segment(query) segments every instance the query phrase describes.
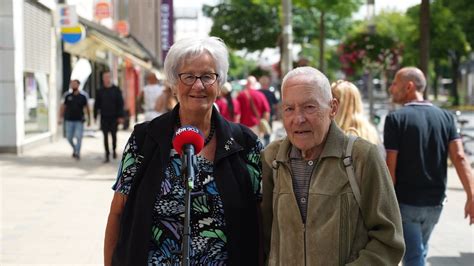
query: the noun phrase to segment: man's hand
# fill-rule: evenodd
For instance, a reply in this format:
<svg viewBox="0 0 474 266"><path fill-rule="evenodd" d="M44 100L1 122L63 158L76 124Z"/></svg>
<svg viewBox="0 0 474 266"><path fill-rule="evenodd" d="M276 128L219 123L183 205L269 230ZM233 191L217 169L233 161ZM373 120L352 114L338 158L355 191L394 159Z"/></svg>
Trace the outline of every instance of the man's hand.
<svg viewBox="0 0 474 266"><path fill-rule="evenodd" d="M62 125L63 122L62 119L58 119L58 125Z"/></svg>
<svg viewBox="0 0 474 266"><path fill-rule="evenodd" d="M123 124L124 122L124 118L120 117L117 119L118 124Z"/></svg>
<svg viewBox="0 0 474 266"><path fill-rule="evenodd" d="M467 199L465 206L465 218L467 218L469 219L469 223L470 225L474 224L474 198Z"/></svg>

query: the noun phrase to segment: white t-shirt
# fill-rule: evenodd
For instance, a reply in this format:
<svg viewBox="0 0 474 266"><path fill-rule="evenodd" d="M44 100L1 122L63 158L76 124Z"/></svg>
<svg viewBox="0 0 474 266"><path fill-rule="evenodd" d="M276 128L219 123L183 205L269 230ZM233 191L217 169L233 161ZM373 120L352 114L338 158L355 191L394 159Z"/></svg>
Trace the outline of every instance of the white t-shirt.
<svg viewBox="0 0 474 266"><path fill-rule="evenodd" d="M146 120L150 120L159 115L159 113L155 111L155 107L156 101L163 91L163 86L159 84L148 84L143 88L144 98L144 102L143 106L145 113L145 118Z"/></svg>

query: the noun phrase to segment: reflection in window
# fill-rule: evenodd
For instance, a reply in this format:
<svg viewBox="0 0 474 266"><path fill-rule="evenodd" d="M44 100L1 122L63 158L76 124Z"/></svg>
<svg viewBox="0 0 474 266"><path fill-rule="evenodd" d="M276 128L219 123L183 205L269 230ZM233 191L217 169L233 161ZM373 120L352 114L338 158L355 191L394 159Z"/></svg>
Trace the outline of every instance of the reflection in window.
<svg viewBox="0 0 474 266"><path fill-rule="evenodd" d="M47 79L48 81L47 75L43 73L25 73L24 82L24 104L25 130L25 134L33 134L47 132L48 130L48 101L49 89Z"/></svg>

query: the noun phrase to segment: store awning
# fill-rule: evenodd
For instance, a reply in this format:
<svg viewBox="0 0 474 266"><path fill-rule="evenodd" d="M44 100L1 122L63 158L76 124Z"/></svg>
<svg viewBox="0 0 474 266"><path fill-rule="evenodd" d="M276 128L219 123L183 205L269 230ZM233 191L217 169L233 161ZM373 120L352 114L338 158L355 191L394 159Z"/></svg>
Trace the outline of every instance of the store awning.
<svg viewBox="0 0 474 266"><path fill-rule="evenodd" d="M159 66L153 56L137 39L130 35L125 37L121 36L117 33L103 26L83 18L79 18L79 22L86 28L86 38L75 44L64 43L64 48L66 52L100 62L106 63L106 52L109 51L120 57L125 58L138 65L148 70L158 71Z"/></svg>

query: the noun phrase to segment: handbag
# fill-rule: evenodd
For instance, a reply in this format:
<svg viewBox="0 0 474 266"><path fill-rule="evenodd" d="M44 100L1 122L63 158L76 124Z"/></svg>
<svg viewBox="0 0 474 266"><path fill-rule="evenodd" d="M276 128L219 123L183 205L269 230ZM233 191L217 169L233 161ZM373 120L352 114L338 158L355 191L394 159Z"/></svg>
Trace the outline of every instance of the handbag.
<svg viewBox="0 0 474 266"><path fill-rule="evenodd" d="M268 121L264 118L260 116L254 104L253 98L252 98L250 94L247 91L245 92L249 100L252 111L254 114L258 119L259 120L258 127L260 133L265 135L269 135L272 133L272 129Z"/></svg>

